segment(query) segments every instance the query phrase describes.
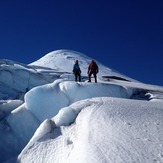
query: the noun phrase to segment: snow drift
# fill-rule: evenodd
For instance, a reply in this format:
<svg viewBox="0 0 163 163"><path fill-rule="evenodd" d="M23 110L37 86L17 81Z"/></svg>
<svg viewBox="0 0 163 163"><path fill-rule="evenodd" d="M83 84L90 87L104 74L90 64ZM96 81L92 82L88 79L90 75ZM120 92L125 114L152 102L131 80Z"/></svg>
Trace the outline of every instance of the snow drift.
<svg viewBox="0 0 163 163"><path fill-rule="evenodd" d="M19 157L19 161L24 162L61 162L72 163L79 162L81 163L86 162L90 163L93 162L97 163L102 162L106 162L110 163L115 162L130 162L128 163L137 162L159 162L163 161L163 155L162 151L163 147L163 120L162 122L163 114L163 108L158 102L145 102L147 101L140 102L136 100L130 100L105 97L100 98L95 98L74 103L67 108L60 110L59 114L52 119L58 127L54 127L50 121L45 121L39 128L27 146L22 152ZM75 113L80 112L74 124L73 122ZM69 111L72 114L68 114Z"/></svg>

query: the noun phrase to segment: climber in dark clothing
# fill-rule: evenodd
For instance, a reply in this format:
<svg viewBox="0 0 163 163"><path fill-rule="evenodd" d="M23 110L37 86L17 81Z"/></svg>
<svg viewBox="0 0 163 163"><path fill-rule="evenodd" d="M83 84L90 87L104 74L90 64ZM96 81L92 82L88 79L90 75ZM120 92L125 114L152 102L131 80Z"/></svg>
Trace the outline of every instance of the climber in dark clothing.
<svg viewBox="0 0 163 163"><path fill-rule="evenodd" d="M95 83L97 83L97 76L96 76L99 70L97 65L95 61L93 60L92 60L88 68L88 82L91 82L91 75L93 74L95 79Z"/></svg>
<svg viewBox="0 0 163 163"><path fill-rule="evenodd" d="M79 65L78 60L76 60L74 65L73 68L73 72L75 76L75 81L77 81L77 79L80 83L81 79L81 71Z"/></svg>

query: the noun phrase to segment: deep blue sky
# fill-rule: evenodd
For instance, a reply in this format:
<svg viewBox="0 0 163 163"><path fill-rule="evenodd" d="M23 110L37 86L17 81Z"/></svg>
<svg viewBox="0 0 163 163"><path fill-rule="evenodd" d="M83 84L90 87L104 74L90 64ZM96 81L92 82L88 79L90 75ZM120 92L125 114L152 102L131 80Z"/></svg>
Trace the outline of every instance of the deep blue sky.
<svg viewBox="0 0 163 163"><path fill-rule="evenodd" d="M128 76L145 83L154 84L163 86L163 14L163 0L81 0L2 0L0 2L0 58L10 59L24 63L30 63L42 57L46 54L54 50L63 49L73 50L84 53L88 56L96 59L102 63Z"/></svg>

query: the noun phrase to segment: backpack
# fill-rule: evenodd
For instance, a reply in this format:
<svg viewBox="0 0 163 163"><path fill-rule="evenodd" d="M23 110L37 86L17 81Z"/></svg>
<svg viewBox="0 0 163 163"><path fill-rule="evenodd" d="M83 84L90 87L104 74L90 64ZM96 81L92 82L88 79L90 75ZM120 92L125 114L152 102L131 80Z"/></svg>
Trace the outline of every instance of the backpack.
<svg viewBox="0 0 163 163"><path fill-rule="evenodd" d="M95 62L91 62L91 64L89 66L89 70L93 72L98 72L98 67L96 63Z"/></svg>
<svg viewBox="0 0 163 163"><path fill-rule="evenodd" d="M74 73L79 72L81 72L79 65L80 64L74 64L73 71Z"/></svg>

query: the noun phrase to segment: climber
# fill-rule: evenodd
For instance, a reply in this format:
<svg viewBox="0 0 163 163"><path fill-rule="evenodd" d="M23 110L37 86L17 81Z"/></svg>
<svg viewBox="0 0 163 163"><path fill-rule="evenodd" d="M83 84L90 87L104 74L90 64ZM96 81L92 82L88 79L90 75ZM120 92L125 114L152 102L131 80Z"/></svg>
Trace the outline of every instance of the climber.
<svg viewBox="0 0 163 163"><path fill-rule="evenodd" d="M93 74L95 79L95 83L97 83L97 76L96 76L99 70L99 69L95 61L93 59L89 65L88 70L88 82L91 82L91 75Z"/></svg>
<svg viewBox="0 0 163 163"><path fill-rule="evenodd" d="M75 76L75 81L77 81L77 79L80 83L81 79L81 71L79 65L78 60L76 60L74 65L73 68L73 72Z"/></svg>

